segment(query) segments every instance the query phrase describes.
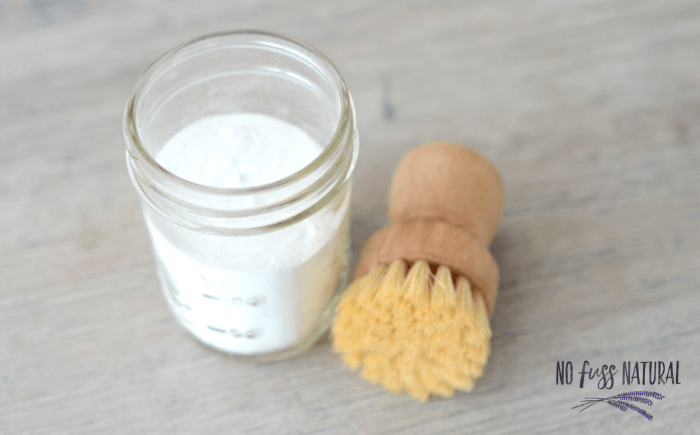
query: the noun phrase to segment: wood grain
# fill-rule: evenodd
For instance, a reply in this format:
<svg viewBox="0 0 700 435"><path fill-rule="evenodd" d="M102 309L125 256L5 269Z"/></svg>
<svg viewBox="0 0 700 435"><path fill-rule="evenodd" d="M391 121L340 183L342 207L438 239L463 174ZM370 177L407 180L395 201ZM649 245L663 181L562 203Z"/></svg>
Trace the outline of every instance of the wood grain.
<svg viewBox="0 0 700 435"><path fill-rule="evenodd" d="M527 0L409 1L164 1L17 0L0 4L0 434L213 433L327 434L496 434L699 433L700 353L700 77L700 4L696 0L580 1ZM219 30L255 28L279 32L311 43L331 58L343 74L355 101L362 144L354 182L352 238L355 257L370 234L386 223L386 200L392 170L402 154L419 143L444 140L468 144L492 159L505 178L506 204L502 224L491 249L503 276L493 322L491 362L473 392L424 404L389 394L344 369L326 341L296 359L266 364L241 363L197 344L173 320L160 293L152 254L137 197L126 172L121 124L125 102L140 73L162 52L195 36ZM577 372L585 359L595 367L627 361L680 361L680 385L644 386L667 396L652 408L653 422L602 404L580 413L570 409L585 397L608 395L592 384L555 386L556 361L572 361ZM616 383L613 394L629 389Z"/></svg>

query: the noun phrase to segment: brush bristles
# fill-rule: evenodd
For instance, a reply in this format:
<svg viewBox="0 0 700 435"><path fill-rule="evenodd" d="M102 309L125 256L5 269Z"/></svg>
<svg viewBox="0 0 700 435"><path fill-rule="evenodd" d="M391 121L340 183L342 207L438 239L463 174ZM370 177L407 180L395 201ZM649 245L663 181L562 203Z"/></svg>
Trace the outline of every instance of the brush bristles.
<svg viewBox="0 0 700 435"><path fill-rule="evenodd" d="M334 346L349 367L355 369L362 365L361 375L374 383L381 383L392 392L405 392L424 402L432 395L450 397L455 389L469 391L473 388L475 379L481 376L488 357L491 332L484 302L479 293L473 294L468 280L460 277L455 285L449 268L441 266L433 276L427 263L419 260L406 274L406 263L397 259L389 268L380 266L351 284L343 295L336 309L337 313L333 326Z"/></svg>

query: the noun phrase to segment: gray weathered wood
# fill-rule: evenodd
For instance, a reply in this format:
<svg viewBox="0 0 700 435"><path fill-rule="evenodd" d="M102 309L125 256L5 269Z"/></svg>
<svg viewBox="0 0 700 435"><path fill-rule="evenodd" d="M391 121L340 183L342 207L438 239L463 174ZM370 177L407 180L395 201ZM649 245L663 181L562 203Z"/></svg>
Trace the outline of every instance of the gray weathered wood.
<svg viewBox="0 0 700 435"><path fill-rule="evenodd" d="M700 433L700 345L700 6L697 0L577 1L532 0L406 1L162 1L21 0L0 2L0 434L218 433L366 434L407 433L670 433ZM162 52L195 36L221 29L262 28L306 40L329 56L341 70L354 97L361 136L361 153L355 174L352 235L355 256L368 236L385 223L386 195L392 169L404 152L425 141L449 140L471 145L492 159L504 176L507 193L505 215L492 249L503 275L492 323L494 335L489 365L473 392L424 404L383 392L343 368L326 341L296 359L266 364L241 363L197 344L170 316L160 291L137 195L126 173L121 125L124 104L140 73ZM571 360L577 372L585 359L596 367L628 361L680 361L680 385L629 387L616 384L611 393L649 388L668 396L650 409L654 422L600 404L580 414L570 409L585 397L610 395L588 382L584 388L554 385L558 360Z"/></svg>

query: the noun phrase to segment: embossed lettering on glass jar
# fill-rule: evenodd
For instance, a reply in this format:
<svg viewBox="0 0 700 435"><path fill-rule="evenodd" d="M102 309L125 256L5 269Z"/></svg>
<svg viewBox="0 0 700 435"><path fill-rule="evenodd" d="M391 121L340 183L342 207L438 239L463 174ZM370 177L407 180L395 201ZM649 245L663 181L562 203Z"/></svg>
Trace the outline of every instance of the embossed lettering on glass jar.
<svg viewBox="0 0 700 435"><path fill-rule="evenodd" d="M349 245L349 209L352 174L359 150L352 99L339 73L329 60L313 48L275 34L247 31L212 34L189 42L163 55L141 76L127 105L125 123L128 171L142 200L143 213L152 239L158 272L168 304L180 323L202 342L227 353L254 358L284 358L312 345L329 326L337 294L347 284ZM163 150L174 137L196 123L236 114L268 117L302 130L323 149L309 164L266 184L244 187L199 184L163 166Z"/></svg>

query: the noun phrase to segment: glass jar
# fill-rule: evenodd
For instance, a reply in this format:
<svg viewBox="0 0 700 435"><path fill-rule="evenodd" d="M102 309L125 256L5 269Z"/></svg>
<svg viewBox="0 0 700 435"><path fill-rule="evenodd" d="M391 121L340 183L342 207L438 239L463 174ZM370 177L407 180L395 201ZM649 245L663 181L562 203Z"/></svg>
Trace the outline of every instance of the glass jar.
<svg viewBox="0 0 700 435"><path fill-rule="evenodd" d="M124 125L127 148L127 164L131 178L142 200L142 208L154 249L158 273L167 302L178 321L200 341L222 351L244 357L274 359L290 356L312 345L329 327L338 293L347 285L349 249L349 208L352 174L359 150L352 99L337 69L323 54L306 45L278 35L255 31L210 34L179 46L157 59L139 80L126 108ZM266 185L242 188L225 188L197 184L173 174L158 163L155 157L172 136L189 124L207 117L238 112L268 115L299 127L324 147L320 155L299 171Z"/></svg>

